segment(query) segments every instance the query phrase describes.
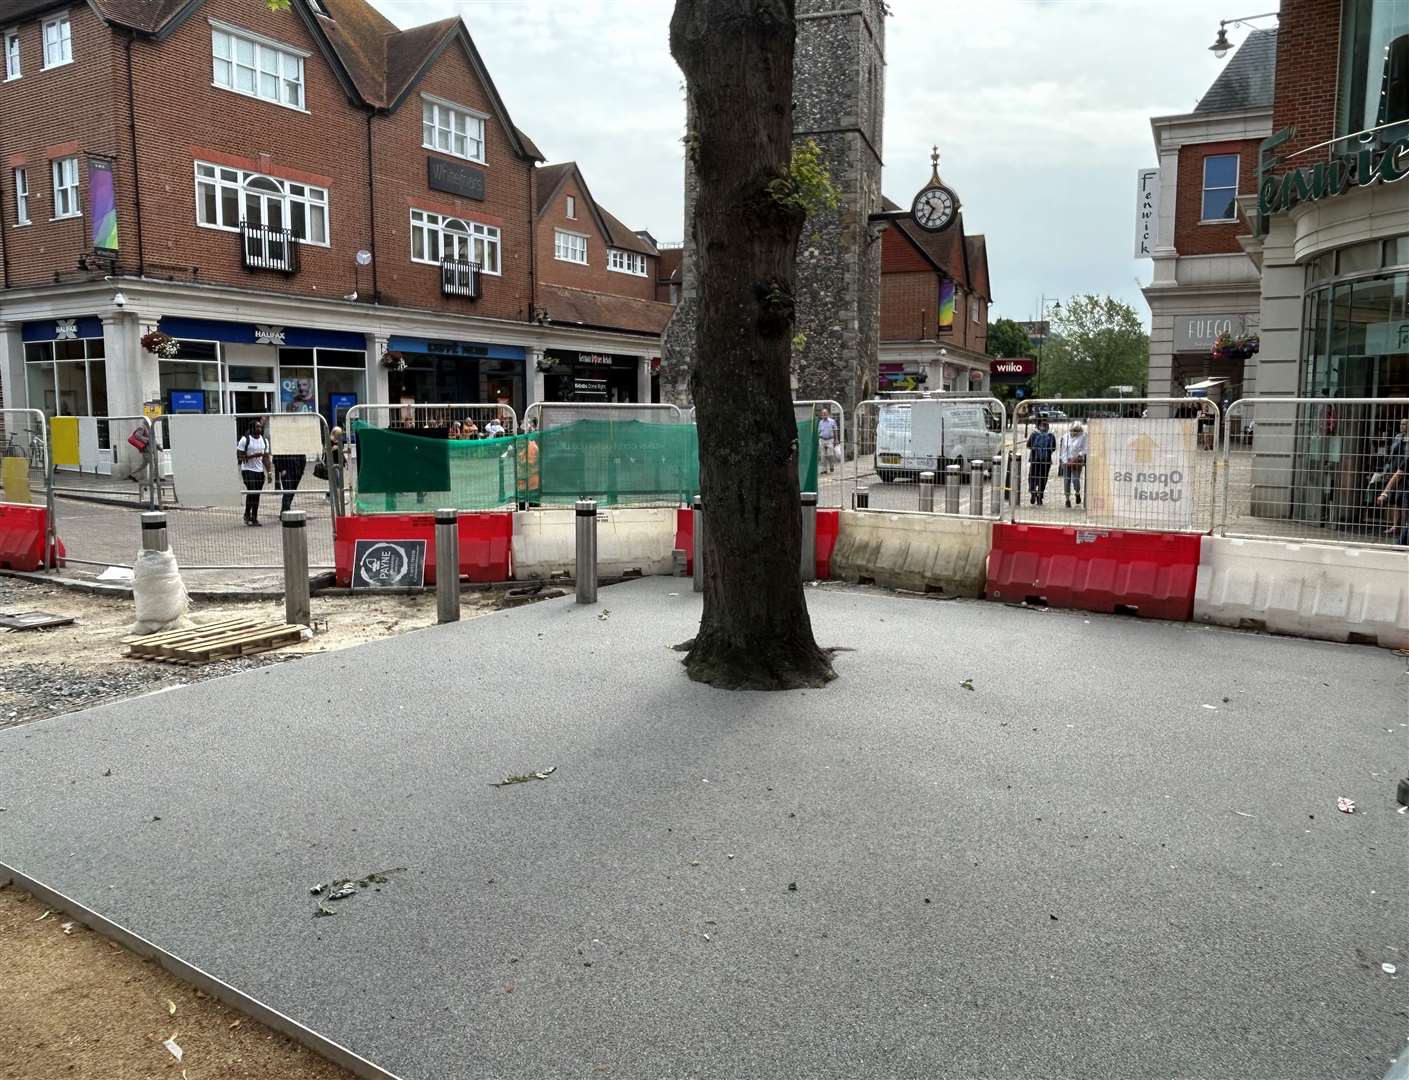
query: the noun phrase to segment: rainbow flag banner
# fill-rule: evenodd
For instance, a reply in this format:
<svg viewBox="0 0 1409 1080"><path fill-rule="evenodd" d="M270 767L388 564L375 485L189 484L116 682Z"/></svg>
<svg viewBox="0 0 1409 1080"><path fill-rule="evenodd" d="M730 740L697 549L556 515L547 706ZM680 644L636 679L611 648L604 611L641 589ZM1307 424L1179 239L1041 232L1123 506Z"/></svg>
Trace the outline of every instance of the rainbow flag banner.
<svg viewBox="0 0 1409 1080"><path fill-rule="evenodd" d="M104 158L89 158L89 214L92 225L92 244L96 251L116 252L118 248L118 229L112 161Z"/></svg>
<svg viewBox="0 0 1409 1080"><path fill-rule="evenodd" d="M941 332L950 331L954 320L956 291L954 281L947 278L940 281L939 303L938 308L939 315L938 327Z"/></svg>

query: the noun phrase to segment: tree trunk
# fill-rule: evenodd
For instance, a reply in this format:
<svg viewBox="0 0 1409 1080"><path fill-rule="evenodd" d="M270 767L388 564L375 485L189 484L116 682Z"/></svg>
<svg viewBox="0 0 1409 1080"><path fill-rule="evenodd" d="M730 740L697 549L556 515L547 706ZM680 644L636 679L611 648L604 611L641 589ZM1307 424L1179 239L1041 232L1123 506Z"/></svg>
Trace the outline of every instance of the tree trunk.
<svg viewBox="0 0 1409 1080"><path fill-rule="evenodd" d="M705 518L703 618L685 661L690 678L722 688L770 690L820 686L835 677L828 656L815 644L799 569L801 541L797 431L791 399L790 366L796 250L805 212L786 199L792 135L794 0L677 0L671 24L671 51L685 75L691 122L685 145L699 181L692 228L698 289L697 360L690 376L700 447L700 482Z"/></svg>

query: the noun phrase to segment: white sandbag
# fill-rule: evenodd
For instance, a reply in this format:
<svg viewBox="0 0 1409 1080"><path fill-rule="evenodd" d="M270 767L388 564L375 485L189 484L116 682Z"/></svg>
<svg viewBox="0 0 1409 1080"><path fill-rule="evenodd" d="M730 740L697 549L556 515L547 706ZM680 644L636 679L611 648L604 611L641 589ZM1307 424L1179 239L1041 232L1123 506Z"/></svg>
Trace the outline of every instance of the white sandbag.
<svg viewBox="0 0 1409 1080"><path fill-rule="evenodd" d="M185 615L190 603L174 554L170 551L141 550L134 564L133 589L137 619L130 631L138 635L146 635L187 626Z"/></svg>

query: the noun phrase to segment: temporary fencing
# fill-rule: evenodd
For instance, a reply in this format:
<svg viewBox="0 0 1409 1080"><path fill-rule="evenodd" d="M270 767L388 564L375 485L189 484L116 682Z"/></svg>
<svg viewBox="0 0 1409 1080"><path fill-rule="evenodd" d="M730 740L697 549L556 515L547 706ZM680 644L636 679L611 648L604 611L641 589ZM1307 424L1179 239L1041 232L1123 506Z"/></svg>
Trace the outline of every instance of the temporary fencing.
<svg viewBox="0 0 1409 1080"><path fill-rule="evenodd" d="M799 424L812 423L816 425L818 433L816 452L817 469L816 486L810 489L804 484L801 490L812 490L818 493L818 507L841 508L847 499L845 482L847 448L845 411L840 402L830 399L794 400L795 419ZM835 432L829 436L824 435L823 419L835 420Z"/></svg>
<svg viewBox="0 0 1409 1080"><path fill-rule="evenodd" d="M1214 524L1215 476L1220 423L1218 406L1205 399L1126 399L1027 400L1016 403L1009 434L1012 457L1012 521L1030 524L1172 532L1209 532Z"/></svg>
<svg viewBox="0 0 1409 1080"><path fill-rule="evenodd" d="M0 567L28 570L54 566L61 551L56 534L52 461L45 417L41 411L26 409L0 409Z"/></svg>
<svg viewBox="0 0 1409 1080"><path fill-rule="evenodd" d="M859 509L931 513L995 519L1002 516L1006 489L1004 406L997 398L966 394L928 394L902 398L879 398L861 402L855 410L849 459L852 505Z"/></svg>
<svg viewBox="0 0 1409 1080"><path fill-rule="evenodd" d="M1353 545L1409 545L1409 398L1286 398L1242 399L1229 406L1223 452L1223 473L1219 532L1224 536L1300 540Z"/></svg>

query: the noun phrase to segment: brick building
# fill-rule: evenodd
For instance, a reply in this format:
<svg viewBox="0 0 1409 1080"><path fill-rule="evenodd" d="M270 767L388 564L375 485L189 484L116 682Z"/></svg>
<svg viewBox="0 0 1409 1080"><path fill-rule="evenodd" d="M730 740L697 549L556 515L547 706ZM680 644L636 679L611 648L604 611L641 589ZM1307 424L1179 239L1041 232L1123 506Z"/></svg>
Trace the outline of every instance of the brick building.
<svg viewBox="0 0 1409 1080"><path fill-rule="evenodd" d="M553 256L540 179L562 179L512 119L460 18L400 31L363 0L294 0L288 11L272 12L263 0L11 0L3 12L5 70L0 85L0 370L6 405L79 415L134 416L156 401L168 410L263 411L312 406L335 421L354 402L507 400L517 410L544 398L554 353L606 356L630 372L610 392L626 401L648 394L663 316L654 303L654 267L572 280ZM595 207L582 184L581 194L602 258L620 250L650 261L655 247ZM180 342L176 357L158 357L140 344L154 330ZM402 371L380 363L387 351L402 355Z"/></svg>
<svg viewBox="0 0 1409 1080"><path fill-rule="evenodd" d="M1151 128L1159 160L1157 213L1152 246L1153 280L1143 290L1152 313L1148 393L1155 397L1183 397L1189 385L1232 402L1249 388L1242 359L1212 359L1212 346L1220 334L1243 336L1256 333L1260 319L1259 272L1239 241L1248 229L1238 210L1238 198L1256 192L1259 144L1271 133L1277 30L1254 30L1234 54L1191 113L1151 119Z"/></svg>
<svg viewBox="0 0 1409 1080"><path fill-rule="evenodd" d="M938 233L922 230L909 217L898 220L882 233L879 342L879 390L984 391L990 390L990 358L986 353L988 310L992 300L984 235L966 236L962 212L948 229ZM885 199L884 210L897 211L897 205Z"/></svg>

